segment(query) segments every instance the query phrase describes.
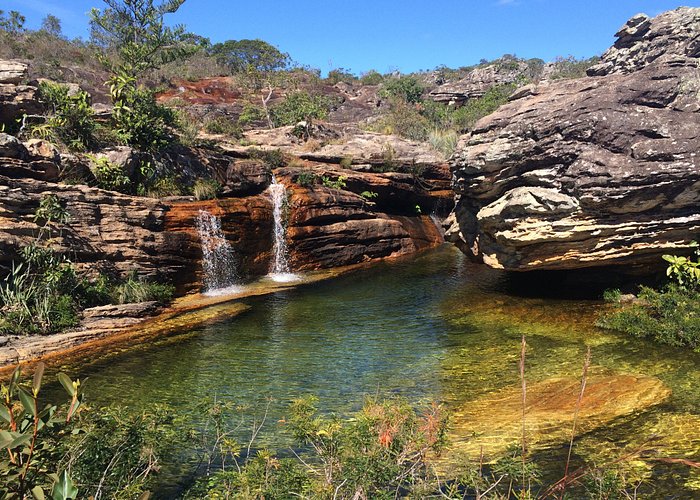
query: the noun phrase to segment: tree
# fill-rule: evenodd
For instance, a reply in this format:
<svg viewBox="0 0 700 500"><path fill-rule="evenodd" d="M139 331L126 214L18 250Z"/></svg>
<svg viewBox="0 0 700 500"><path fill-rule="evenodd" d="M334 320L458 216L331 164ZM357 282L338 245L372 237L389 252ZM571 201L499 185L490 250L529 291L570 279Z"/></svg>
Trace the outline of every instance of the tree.
<svg viewBox="0 0 700 500"><path fill-rule="evenodd" d="M185 0L165 0L156 6L153 0L102 0L109 6L103 10L93 8L90 13L91 40L95 43L115 55L112 61L103 53L101 58L112 71L122 73L130 77L137 78L150 69L155 69L165 64L185 57L192 50L192 46L183 40L186 34L184 26L178 25L172 28L164 25L164 15L176 12Z"/></svg>
<svg viewBox="0 0 700 500"><path fill-rule="evenodd" d="M41 30L47 33L56 37L62 37L62 27L60 19L54 15L48 14L42 21Z"/></svg>
<svg viewBox="0 0 700 500"><path fill-rule="evenodd" d="M0 9L0 29L4 30L11 34L17 34L24 31L24 25L27 19L20 12L13 10L9 11L9 16L4 13L6 12Z"/></svg>
<svg viewBox="0 0 700 500"><path fill-rule="evenodd" d="M234 73L250 72L267 73L286 69L290 62L290 57L287 53L283 53L271 44L258 39L253 40L245 39L243 40L231 40L215 44L210 51L220 64L226 66Z"/></svg>
<svg viewBox="0 0 700 500"><path fill-rule="evenodd" d="M154 150L161 149L169 142L168 128L175 124L174 114L169 109L157 104L153 91L139 86L137 81L146 72L167 63L182 59L199 49L187 41L184 26L167 27L164 22L164 15L176 12L185 0L165 0L157 5L151 0L104 0L108 7L103 10L94 9L90 12L92 40L104 50L99 57L112 73L109 83L111 96L114 106L113 117L118 134L129 144L146 149Z"/></svg>
<svg viewBox="0 0 700 500"><path fill-rule="evenodd" d="M406 102L414 104L421 102L424 89L418 80L412 76L399 76L401 77L391 79L384 83L383 87L380 92L380 95L385 98L397 98Z"/></svg>

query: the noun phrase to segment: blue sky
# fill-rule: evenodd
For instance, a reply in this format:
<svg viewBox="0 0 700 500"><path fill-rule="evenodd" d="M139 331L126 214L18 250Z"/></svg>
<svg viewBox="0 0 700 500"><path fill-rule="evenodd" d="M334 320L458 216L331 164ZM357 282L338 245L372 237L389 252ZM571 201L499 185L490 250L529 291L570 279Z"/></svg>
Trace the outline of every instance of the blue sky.
<svg viewBox="0 0 700 500"><path fill-rule="evenodd" d="M630 17L640 11L652 15L683 5L700 8L699 1L631 0L361 0L249 0L245 1L203 0L187 0L178 12L168 17L171 23L184 23L190 31L208 37L215 42L230 39L261 38L289 53L298 62L327 71L341 66L359 73L372 69L384 72L397 69L404 72L433 68L442 64L452 67L474 64L482 58L493 59L505 53L551 60L558 56L587 57L601 53L612 44L614 32ZM0 0L0 9L21 11L27 18L29 27L36 28L48 12L62 19L65 35L87 37L87 13L91 7L103 8L104 4L98 0Z"/></svg>

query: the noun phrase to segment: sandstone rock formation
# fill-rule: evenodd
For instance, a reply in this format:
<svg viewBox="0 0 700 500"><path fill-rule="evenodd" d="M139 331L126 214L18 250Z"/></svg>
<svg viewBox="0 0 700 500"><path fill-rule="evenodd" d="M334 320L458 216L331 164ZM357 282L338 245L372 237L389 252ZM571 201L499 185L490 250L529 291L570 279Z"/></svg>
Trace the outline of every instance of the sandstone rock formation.
<svg viewBox="0 0 700 500"><path fill-rule="evenodd" d="M595 77L541 84L515 93L512 101L478 123L471 134L463 137L451 162L457 205L450 222L449 239L475 257L492 266L509 270L560 269L657 261L660 254L682 250L700 233L700 58L700 9L682 8L651 19L636 16L618 34L618 41L603 57L602 63L591 70Z"/></svg>

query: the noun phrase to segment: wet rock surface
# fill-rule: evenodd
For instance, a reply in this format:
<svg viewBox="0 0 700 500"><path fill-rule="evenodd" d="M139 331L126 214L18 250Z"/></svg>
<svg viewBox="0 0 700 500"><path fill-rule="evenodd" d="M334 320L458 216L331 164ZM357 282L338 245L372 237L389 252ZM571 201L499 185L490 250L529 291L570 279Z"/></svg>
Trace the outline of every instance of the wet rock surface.
<svg viewBox="0 0 700 500"><path fill-rule="evenodd" d="M455 411L453 422L453 433L457 436L454 449L473 458L478 458L482 450L486 457L492 458L506 451L508 447L520 443L522 438L522 393L520 387L507 388L466 404ZM580 435L607 424L620 417L635 414L662 403L670 396L671 392L659 379L642 375L621 374L617 375L595 376L588 379L578 415L577 428ZM528 447L539 447L569 441L581 385L580 379L568 378L556 378L528 384L525 411L525 430Z"/></svg>

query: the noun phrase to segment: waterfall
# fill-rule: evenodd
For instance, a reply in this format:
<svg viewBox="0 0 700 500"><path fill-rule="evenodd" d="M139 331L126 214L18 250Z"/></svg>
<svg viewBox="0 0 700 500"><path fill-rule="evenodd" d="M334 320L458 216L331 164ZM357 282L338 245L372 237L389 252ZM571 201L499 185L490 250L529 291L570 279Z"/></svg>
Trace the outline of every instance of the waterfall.
<svg viewBox="0 0 700 500"><path fill-rule="evenodd" d="M280 282L286 282L298 280L299 276L291 273L288 261L288 250L286 242L286 232L284 222L284 211L287 199L287 195L285 186L277 181L273 175L272 182L268 188L273 204L273 217L274 221L273 232L273 258L271 263L269 277L275 281Z"/></svg>
<svg viewBox="0 0 700 500"><path fill-rule="evenodd" d="M204 284L204 294L209 295L222 295L235 292L239 289L234 285L238 279L233 249L226 239L221 226L221 219L204 210L200 210L195 223L200 237L203 256Z"/></svg>

